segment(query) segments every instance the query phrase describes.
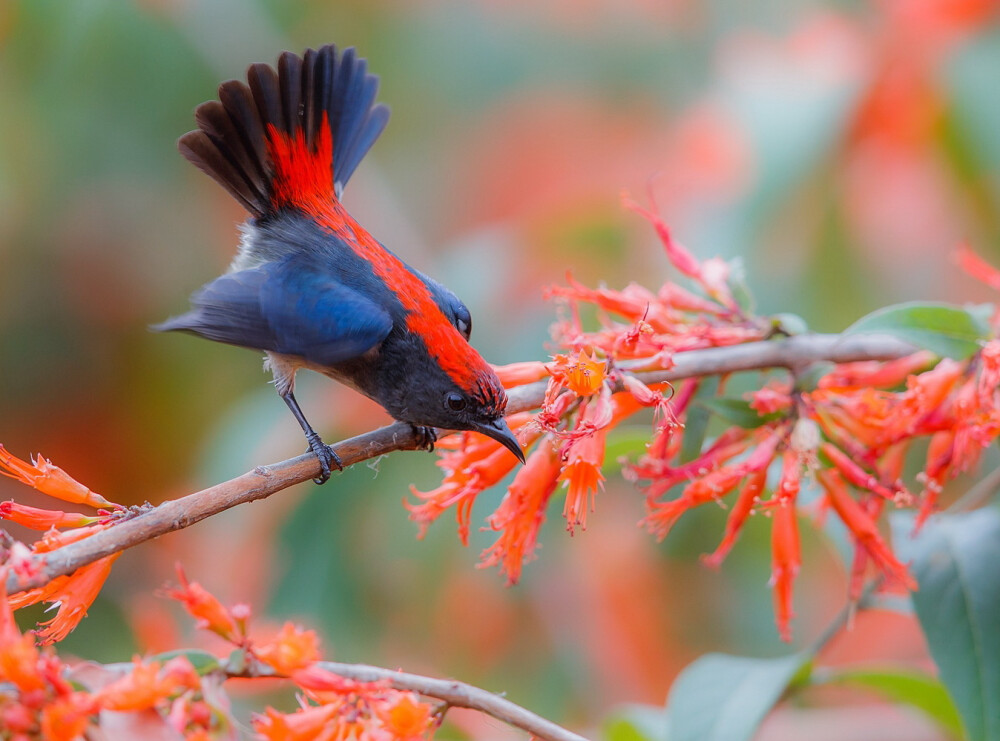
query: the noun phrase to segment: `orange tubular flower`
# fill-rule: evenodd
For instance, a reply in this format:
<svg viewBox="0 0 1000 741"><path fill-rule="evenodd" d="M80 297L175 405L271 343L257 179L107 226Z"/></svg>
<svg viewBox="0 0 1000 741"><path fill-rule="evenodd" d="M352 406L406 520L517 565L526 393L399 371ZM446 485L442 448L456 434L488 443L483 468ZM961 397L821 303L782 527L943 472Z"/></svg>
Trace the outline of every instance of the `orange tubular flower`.
<svg viewBox="0 0 1000 741"><path fill-rule="evenodd" d="M869 473L833 444L825 441L821 446L821 450L831 461L838 470L855 486L875 494L897 504L905 505L911 503L912 495L901 487L890 489L880 483L877 477Z"/></svg>
<svg viewBox="0 0 1000 741"><path fill-rule="evenodd" d="M316 662L320 658L319 649L319 642L315 631L303 629L289 621L284 624L278 635L273 641L254 649L254 653L259 659L273 668L278 674L289 675Z"/></svg>
<svg viewBox="0 0 1000 741"><path fill-rule="evenodd" d="M710 472L687 485L679 498L665 502L650 503L650 513L642 522L660 540L664 539L682 515L690 509L712 501L720 500L737 486L746 477L746 472L741 465L720 468Z"/></svg>
<svg viewBox="0 0 1000 741"><path fill-rule="evenodd" d="M697 295L681 286L668 282L661 287L657 294L658 299L671 308L676 310L716 316L726 313L717 303Z"/></svg>
<svg viewBox="0 0 1000 741"><path fill-rule="evenodd" d="M116 553L80 568L71 575L57 577L43 587L11 596L7 600L11 607L15 609L40 602L48 602L59 605L55 617L41 624L43 628L36 633L41 643L51 643L63 640L79 623L86 615L88 609L95 599L109 576L113 564L122 553Z"/></svg>
<svg viewBox="0 0 1000 741"><path fill-rule="evenodd" d="M966 273L996 290L1000 290L1000 271L975 253L967 244L962 244L955 254L955 261Z"/></svg>
<svg viewBox="0 0 1000 741"><path fill-rule="evenodd" d="M965 373L965 364L945 357L933 370L916 375L911 375L907 380L907 389L903 396L900 415L908 424L895 427L898 433L920 434L919 422L939 409Z"/></svg>
<svg viewBox="0 0 1000 741"><path fill-rule="evenodd" d="M815 410L815 420L827 435L836 440L851 439L856 440L858 444L874 449L894 443L898 439L908 435L909 417L903 419L899 411L900 405L897 395L871 388L863 388L855 391L834 389L818 389L803 396Z"/></svg>
<svg viewBox="0 0 1000 741"><path fill-rule="evenodd" d="M644 489L648 498L655 498L679 483L701 476L746 451L753 441L748 430L734 427L722 432L708 450L694 460L676 467L670 467L668 463L669 459L654 457L653 453L659 449L668 455L673 451L671 446L654 445L650 447L649 453L628 469L628 475L631 480L649 479L651 483ZM665 429L665 436L671 436L671 427Z"/></svg>
<svg viewBox="0 0 1000 741"><path fill-rule="evenodd" d="M702 265L685 247L675 240L668 226L658 215L642 207L627 194L623 192L621 200L624 207L639 214L651 223L654 227L672 264L681 272L691 278L701 279Z"/></svg>
<svg viewBox="0 0 1000 741"><path fill-rule="evenodd" d="M782 474L774 493L777 501L782 505L795 502L801 485L802 463L798 453L790 449L785 451L782 457Z"/></svg>
<svg viewBox="0 0 1000 741"><path fill-rule="evenodd" d="M879 533L874 521L859 503L849 495L845 482L839 473L833 470L824 470L817 473L817 478L825 491L830 504L852 534L857 543L864 548L868 555L885 575L912 590L917 588L916 582L903 564L898 561Z"/></svg>
<svg viewBox="0 0 1000 741"><path fill-rule="evenodd" d="M879 468L883 473L887 481L893 482L893 488L904 491L906 490L902 483L902 476L910 444L910 440L904 440L888 448L879 460Z"/></svg>
<svg viewBox="0 0 1000 741"><path fill-rule="evenodd" d="M774 608L779 635L786 642L791 640L790 622L794 615L792 603L793 597L793 584L801 563L799 538L794 499L789 500L778 500L772 510L772 567L771 584L773 591Z"/></svg>
<svg viewBox="0 0 1000 741"><path fill-rule="evenodd" d="M352 738L348 733L341 733L344 729L342 720L337 720L343 710L336 703L299 709L293 713L286 714L268 707L263 715L258 715L253 718L253 729L268 741L331 741Z"/></svg>
<svg viewBox="0 0 1000 741"><path fill-rule="evenodd" d="M940 493L952 462L952 452L955 436L953 431L944 431L934 434L931 438L927 453L925 470L917 477L923 480L924 488L920 495L921 502L916 521L916 527L919 529L934 510Z"/></svg>
<svg viewBox="0 0 1000 741"><path fill-rule="evenodd" d="M84 732L90 723L90 716L98 711L96 703L90 695L84 692L74 692L67 695L59 697L46 704L41 713L41 737L49 741L76 741L83 737Z"/></svg>
<svg viewBox="0 0 1000 741"><path fill-rule="evenodd" d="M177 569L180 586L166 591L166 595L181 602L185 608L197 621L198 626L212 631L228 640L234 640L237 626L234 618L218 599L196 582L189 582L179 563Z"/></svg>
<svg viewBox="0 0 1000 741"><path fill-rule="evenodd" d="M13 610L6 597L6 587L7 567L0 567L0 682L10 682L23 692L43 689L46 684L45 679L39 668L39 653L31 634L21 635L13 615Z"/></svg>
<svg viewBox="0 0 1000 741"><path fill-rule="evenodd" d="M505 389L540 381L550 375L545 363L536 361L521 362L500 366L492 366Z"/></svg>
<svg viewBox="0 0 1000 741"><path fill-rule="evenodd" d="M389 733L394 741L416 741L425 737L425 733L434 726L433 708L427 703L421 702L414 693L395 693L393 697L375 705L375 711L381 722L382 728Z"/></svg>
<svg viewBox="0 0 1000 741"><path fill-rule="evenodd" d="M126 712L142 710L154 707L161 700L188 689L199 689L201 680L194 668L185 657L177 657L161 667L160 663L156 661L145 663L138 658L134 659L131 672L102 688L96 696L97 701L103 709Z"/></svg>
<svg viewBox="0 0 1000 741"><path fill-rule="evenodd" d="M120 506L105 499L68 475L65 471L39 455L30 462L24 461L11 454L0 444L0 473L28 485L45 494L64 501L79 504L85 504L95 508L120 508Z"/></svg>
<svg viewBox="0 0 1000 741"><path fill-rule="evenodd" d="M751 394L749 406L761 416L787 411L792 405L791 389L787 387L783 388L776 388L772 386L765 386Z"/></svg>
<svg viewBox="0 0 1000 741"><path fill-rule="evenodd" d="M331 698L341 695L368 695L389 689L387 681L362 682L341 676L326 669L315 663L304 668L296 670L290 676L296 685L307 692L310 697L317 697L324 702L329 702Z"/></svg>
<svg viewBox="0 0 1000 741"><path fill-rule="evenodd" d="M581 301L594 304L604 310L618 315L632 322L644 319L655 325L657 318L650 315L658 303L657 297L647 289L634 283L630 284L622 292L605 288L592 289L574 280L571 275L567 274L567 286L550 286L545 293L545 298L560 297L568 299L572 302ZM578 327L579 321L573 323ZM568 334L576 334L579 332L572 332Z"/></svg>
<svg viewBox="0 0 1000 741"><path fill-rule="evenodd" d="M767 430L767 435L743 462L729 466L724 466L708 473L702 473L700 478L696 478L688 485L677 499L666 502L649 503L650 513L642 522L661 540L665 537L681 515L689 509L713 501L718 501L730 492L748 475L762 470L766 471L774 456L778 445L784 438L784 426L776 430Z"/></svg>
<svg viewBox="0 0 1000 741"><path fill-rule="evenodd" d="M633 376L627 373L622 376L623 385L628 395L616 394L613 398L615 404L613 425L638 411L640 407L653 407L657 415L664 415L672 424L678 424L675 414L671 409L669 402L672 397L673 389L670 383L654 384L657 388L648 386ZM666 387L671 393L665 396L659 387Z"/></svg>
<svg viewBox="0 0 1000 741"><path fill-rule="evenodd" d="M0 519L6 519L32 529L44 531L53 528L75 528L87 526L98 522L99 518L76 513L42 509L19 504L12 500L10 501L0 502Z"/></svg>
<svg viewBox="0 0 1000 741"><path fill-rule="evenodd" d="M441 486L429 492L420 492L411 486L411 493L423 501L417 504L405 503L411 518L421 526L421 536L426 532L426 528L450 506L456 506L456 516L459 535L463 545L467 545L472 509L475 499L481 491L496 484L517 465L517 460L510 451L491 438L475 433L468 432L447 437L439 443L439 447L446 448L453 439L462 441L457 449L444 451L436 464L447 472ZM509 416L507 420L512 430L520 433L522 444L527 448L540 433L532 431L526 435L524 428L532 418L528 412Z"/></svg>
<svg viewBox="0 0 1000 741"><path fill-rule="evenodd" d="M752 473L748 476L745 484L727 518L724 536L718 547L713 553L702 558L703 563L714 568L719 567L734 545L747 518L753 511L754 506L759 503L761 494L766 484L768 468L764 467Z"/></svg>
<svg viewBox="0 0 1000 741"><path fill-rule="evenodd" d="M109 523L99 523L84 527L61 531L51 529L45 532L41 538L33 544L32 549L36 554L51 552L64 546L81 541L104 530L109 527Z"/></svg>
<svg viewBox="0 0 1000 741"><path fill-rule="evenodd" d="M824 389L872 387L877 388L891 388L903 384L909 376L929 367L937 358L931 351L922 350L907 356L889 361L862 361L840 364L830 373L822 377L818 383L818 388Z"/></svg>
<svg viewBox="0 0 1000 741"><path fill-rule="evenodd" d="M25 741L32 738L31 732L36 728L35 712L16 700L6 702L0 705L0 727L7 733L9 738L19 741Z"/></svg>
<svg viewBox="0 0 1000 741"><path fill-rule="evenodd" d="M642 208L626 194L623 194L622 201L624 207L641 215L651 223L656 231L671 263L681 272L697 281L709 296L731 311L738 312L739 310L729 285L730 265L720 258L711 258L704 261L697 260L690 251L678 242L667 225L659 215Z"/></svg>
<svg viewBox="0 0 1000 741"><path fill-rule="evenodd" d="M22 692L27 692L43 689L46 684L43 676L39 669L39 651L31 634L19 635L15 637L7 639L0 645L0 680L12 683ZM6 612L10 612L10 608L6 608Z"/></svg>
<svg viewBox="0 0 1000 741"><path fill-rule="evenodd" d="M509 583L513 584L518 581L523 563L533 555L539 530L545 518L545 508L558 482L561 467L559 458L549 440L543 440L517 474L508 491L497 510L487 518L488 526L495 531L501 531L501 535L493 545L482 552L481 568L499 564Z"/></svg>
<svg viewBox="0 0 1000 741"><path fill-rule="evenodd" d="M606 376L607 362L597 358L593 350L587 350L572 356L558 355L548 367L549 372L553 378L567 387L580 397L586 397L595 394L602 388Z"/></svg>
<svg viewBox="0 0 1000 741"><path fill-rule="evenodd" d="M597 491L603 487L604 476L601 471L605 453L605 442L608 427L595 430L591 435L581 438L571 443L567 456L567 460L558 479L567 483L567 491L563 514L567 521L567 528L571 534L577 524L586 530L587 511L593 510L593 504Z"/></svg>
<svg viewBox="0 0 1000 741"><path fill-rule="evenodd" d="M1000 417L993 403L992 390L982 394L983 378L991 373L986 366L987 362L986 355L987 346L980 357L981 370L979 379L969 377L949 400L949 405L940 412L946 419L954 438L949 469L951 474L968 470L977 464L984 449L990 445L1000 432Z"/></svg>

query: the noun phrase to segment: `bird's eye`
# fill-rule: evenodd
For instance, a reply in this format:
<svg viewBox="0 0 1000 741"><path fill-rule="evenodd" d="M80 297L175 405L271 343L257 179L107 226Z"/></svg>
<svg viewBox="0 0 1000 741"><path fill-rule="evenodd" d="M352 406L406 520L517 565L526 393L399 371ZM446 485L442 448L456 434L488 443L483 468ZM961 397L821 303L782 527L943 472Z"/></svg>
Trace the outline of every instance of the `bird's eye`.
<svg viewBox="0 0 1000 741"><path fill-rule="evenodd" d="M465 409L467 405L466 399L458 393L452 392L446 395L445 402L446 407L452 411L459 412Z"/></svg>

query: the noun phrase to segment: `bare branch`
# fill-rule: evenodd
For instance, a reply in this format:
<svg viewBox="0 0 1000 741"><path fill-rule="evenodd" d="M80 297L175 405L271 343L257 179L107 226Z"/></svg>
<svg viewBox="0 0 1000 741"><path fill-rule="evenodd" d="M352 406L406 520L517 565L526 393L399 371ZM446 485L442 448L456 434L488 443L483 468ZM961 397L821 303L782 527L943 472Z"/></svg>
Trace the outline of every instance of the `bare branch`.
<svg viewBox="0 0 1000 741"><path fill-rule="evenodd" d="M319 474L319 464L311 453L281 462L261 467L233 479L175 500L169 500L86 539L37 556L37 569L32 577L23 580L11 572L6 586L10 594L44 585L57 576L72 573L84 565L173 531L185 528L213 515L240 504L265 498L292 485L310 480ZM828 361L839 363L863 360L890 360L912 353L916 348L893 337L878 335L803 335L785 339L690 351L676 354L672 369L634 373L638 379L649 384L717 374L779 367L790 368L813 362ZM396 423L332 445L345 467L395 451L415 450L419 443L410 425ZM541 405L546 385L544 381L509 390L508 413L532 409Z"/></svg>
<svg viewBox="0 0 1000 741"><path fill-rule="evenodd" d="M509 725L518 728L543 741L586 741L585 737L576 734L532 712L500 695L460 681L434 678L370 665L319 661L315 665L341 677L359 682L385 682L391 689L416 693L425 697L440 700L446 708L456 707L481 712ZM222 676L230 678L252 678L257 677L286 678L276 674L268 667L254 661L237 673L221 668ZM106 672L123 675L134 669L133 663L113 663L100 666Z"/></svg>
<svg viewBox="0 0 1000 741"><path fill-rule="evenodd" d="M586 741L583 737L535 714L501 696L459 681L432 678L363 664L349 664L319 661L321 667L340 676L362 682L387 681L393 689L416 692L424 696L439 699L451 706L476 710L530 733L532 737L549 741Z"/></svg>

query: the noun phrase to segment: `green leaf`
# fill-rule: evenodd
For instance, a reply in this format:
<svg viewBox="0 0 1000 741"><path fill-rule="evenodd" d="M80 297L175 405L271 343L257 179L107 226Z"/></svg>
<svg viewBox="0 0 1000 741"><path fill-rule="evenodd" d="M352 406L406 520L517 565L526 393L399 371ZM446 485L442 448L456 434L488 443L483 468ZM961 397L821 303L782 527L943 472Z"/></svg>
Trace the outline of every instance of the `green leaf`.
<svg viewBox="0 0 1000 741"><path fill-rule="evenodd" d="M781 415L760 416L750 405L746 400L730 398L714 398L696 402L728 421L742 428L753 429L761 426Z"/></svg>
<svg viewBox="0 0 1000 741"><path fill-rule="evenodd" d="M603 737L606 741L666 741L666 713L663 707L634 704L617 708L611 716L605 721Z"/></svg>
<svg viewBox="0 0 1000 741"><path fill-rule="evenodd" d="M918 618L943 681L959 709L970 741L1000 741L1000 568L1000 512L991 507L968 513L940 515L931 518L916 537L912 536L913 517L900 513L892 519L895 546L904 560L913 560L911 569L919 584L919 590L912 595Z"/></svg>
<svg viewBox="0 0 1000 741"><path fill-rule="evenodd" d="M668 738L672 741L747 741L752 738L758 726L796 678L810 669L811 656L807 653L798 653L774 659L758 659L720 654L707 654L685 668L673 684L668 697Z"/></svg>
<svg viewBox="0 0 1000 741"><path fill-rule="evenodd" d="M199 675L204 675L220 668L221 664L219 659L213 654L206 651L194 649L180 649L161 653L153 656L152 659L159 662L164 663L176 657L186 657Z"/></svg>
<svg viewBox="0 0 1000 741"><path fill-rule="evenodd" d="M681 463L689 462L695 459L700 455L708 428L710 412L704 405L698 403L712 399L718 391L720 380L718 376L712 376L702 380L687 412L685 420L685 426L680 455Z"/></svg>
<svg viewBox="0 0 1000 741"><path fill-rule="evenodd" d="M988 328L977 315L965 309L945 303L930 303L910 302L882 308L858 320L846 330L845 334L877 333L891 335L942 356L964 359L980 349L980 341L989 338Z"/></svg>
<svg viewBox="0 0 1000 741"><path fill-rule="evenodd" d="M823 683L847 685L873 691L893 701L910 705L917 708L925 713L953 738L958 739L962 738L962 724L957 710L951 698L941 682L930 676L906 670L880 669L849 669L832 672L823 677Z"/></svg>

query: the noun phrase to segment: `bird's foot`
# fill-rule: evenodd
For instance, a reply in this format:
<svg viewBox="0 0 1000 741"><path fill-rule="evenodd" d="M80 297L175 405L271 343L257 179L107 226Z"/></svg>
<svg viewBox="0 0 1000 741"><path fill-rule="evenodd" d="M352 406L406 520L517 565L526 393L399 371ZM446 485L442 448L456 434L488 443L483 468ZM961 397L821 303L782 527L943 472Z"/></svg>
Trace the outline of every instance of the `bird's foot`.
<svg viewBox="0 0 1000 741"><path fill-rule="evenodd" d="M415 436L417 439L417 449L432 452L437 440L437 433L434 427L429 426L411 425Z"/></svg>
<svg viewBox="0 0 1000 741"><path fill-rule="evenodd" d="M334 467L339 470L343 471L343 465L339 456L335 453L331 447L325 444L317 433L311 431L311 434L307 434L306 438L311 451L315 454L319 461L321 468L321 475L313 479L314 483L320 485L326 482L330 478L331 472Z"/></svg>

